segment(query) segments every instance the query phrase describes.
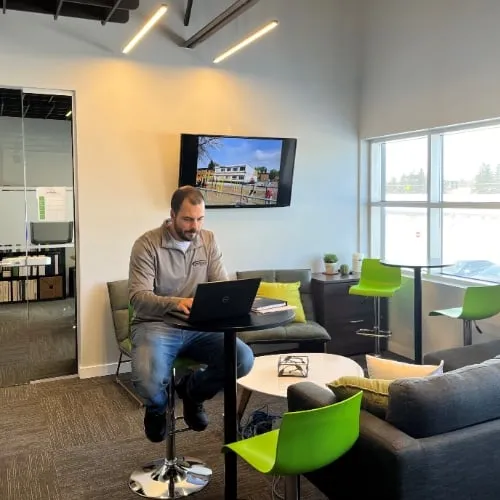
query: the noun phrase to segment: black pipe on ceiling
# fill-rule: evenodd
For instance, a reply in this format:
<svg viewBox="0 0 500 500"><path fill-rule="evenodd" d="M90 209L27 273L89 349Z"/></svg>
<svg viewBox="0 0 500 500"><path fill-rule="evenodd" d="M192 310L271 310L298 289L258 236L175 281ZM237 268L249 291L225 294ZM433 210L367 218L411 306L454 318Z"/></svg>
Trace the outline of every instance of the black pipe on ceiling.
<svg viewBox="0 0 500 500"><path fill-rule="evenodd" d="M192 10L193 3L193 0L187 0L187 4L184 19L184 26L186 26L186 28L189 24Z"/></svg>
<svg viewBox="0 0 500 500"><path fill-rule="evenodd" d="M55 15L54 14L54 19L57 20L60 14L61 8L64 1L65 0L59 0L58 3Z"/></svg>
<svg viewBox="0 0 500 500"><path fill-rule="evenodd" d="M259 2L259 0L238 0L230 6L206 25L202 28L185 42L184 42L183 47L188 48L193 48L204 41L217 32L233 20L240 16L244 12Z"/></svg>
<svg viewBox="0 0 500 500"><path fill-rule="evenodd" d="M107 15L105 19L102 21L101 22L103 26L106 24L113 15L118 8L119 8L121 3L122 3L122 0L116 0L114 4Z"/></svg>

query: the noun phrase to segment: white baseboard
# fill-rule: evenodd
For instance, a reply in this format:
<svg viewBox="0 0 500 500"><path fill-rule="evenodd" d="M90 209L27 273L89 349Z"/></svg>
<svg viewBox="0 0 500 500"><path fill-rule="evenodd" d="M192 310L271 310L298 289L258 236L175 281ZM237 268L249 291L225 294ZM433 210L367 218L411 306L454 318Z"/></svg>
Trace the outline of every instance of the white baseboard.
<svg viewBox="0 0 500 500"><path fill-rule="evenodd" d="M113 363L103 364L99 365L81 366L79 368L79 376L81 379L99 377L115 374L118 365L117 361ZM123 363L120 369L120 373L127 373L131 371L130 363Z"/></svg>

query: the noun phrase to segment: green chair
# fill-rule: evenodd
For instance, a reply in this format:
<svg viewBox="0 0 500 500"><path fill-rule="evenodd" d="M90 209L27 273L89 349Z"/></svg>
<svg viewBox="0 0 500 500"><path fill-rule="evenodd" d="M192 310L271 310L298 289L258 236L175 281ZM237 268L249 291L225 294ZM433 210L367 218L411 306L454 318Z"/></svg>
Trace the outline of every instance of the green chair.
<svg viewBox="0 0 500 500"><path fill-rule="evenodd" d="M476 321L486 319L494 316L500 313L500 285L492 285L490 286L473 286L466 289L462 306L451 308L431 311L428 316L444 316L455 319L461 319L463 322L463 339L464 345L472 345L472 324L474 323L476 329L479 333L483 333L476 323Z"/></svg>
<svg viewBox="0 0 500 500"><path fill-rule="evenodd" d="M108 292L111 308L115 336L119 353L119 357L115 377L115 382L123 388L132 398L138 402L140 406L143 406L142 398L134 391L129 382L124 379L120 370L123 364L131 363L131 356L132 344L130 338L130 330L131 316L133 312L129 303L128 294L128 280L120 280L107 283Z"/></svg>
<svg viewBox="0 0 500 500"><path fill-rule="evenodd" d="M358 284L350 287L348 294L374 298L374 308L375 324L373 329L360 329L355 332L359 335L371 336L375 338L375 356L381 356L381 339L390 337L392 332L381 330L380 298L391 298L401 286L401 269L399 268L385 266L381 264L379 259L374 259L368 258L363 260L360 278Z"/></svg>
<svg viewBox="0 0 500 500"><path fill-rule="evenodd" d="M359 435L359 423L362 394L361 390L352 397L325 407L309 410L284 413L280 428L247 439L224 445L223 451L233 451L259 472L269 475L283 476L287 477L285 499L298 498L299 475L316 470L334 462L348 451L356 441Z"/></svg>

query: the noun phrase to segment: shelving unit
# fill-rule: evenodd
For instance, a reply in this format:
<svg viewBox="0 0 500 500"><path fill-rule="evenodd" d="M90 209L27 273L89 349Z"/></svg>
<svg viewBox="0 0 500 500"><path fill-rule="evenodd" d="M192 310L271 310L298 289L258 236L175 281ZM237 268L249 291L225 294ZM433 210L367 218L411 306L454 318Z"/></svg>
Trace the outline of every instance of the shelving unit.
<svg viewBox="0 0 500 500"><path fill-rule="evenodd" d="M50 258L50 265L32 265L0 266L0 305L16 303L27 301L38 301L57 300L66 298L66 248L49 249L45 248L38 250L32 250L27 252L7 250L0 250L0 260L21 257L35 257L44 256Z"/></svg>

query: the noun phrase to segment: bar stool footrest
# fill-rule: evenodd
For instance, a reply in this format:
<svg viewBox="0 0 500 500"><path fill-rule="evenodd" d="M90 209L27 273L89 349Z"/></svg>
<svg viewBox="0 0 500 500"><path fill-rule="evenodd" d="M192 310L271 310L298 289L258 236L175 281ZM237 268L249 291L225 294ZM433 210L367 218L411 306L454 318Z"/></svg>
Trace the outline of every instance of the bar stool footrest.
<svg viewBox="0 0 500 500"><path fill-rule="evenodd" d="M378 331L371 329L360 329L356 331L356 334L365 336L383 338L387 338L391 337L392 333L391 331L379 330Z"/></svg>
<svg viewBox="0 0 500 500"><path fill-rule="evenodd" d="M199 492L209 483L212 474L212 470L207 465L197 458L189 457L179 457L169 461L164 458L156 460L144 466L133 471L129 479L129 486L132 491L145 498L158 499L173 499L186 497Z"/></svg>

